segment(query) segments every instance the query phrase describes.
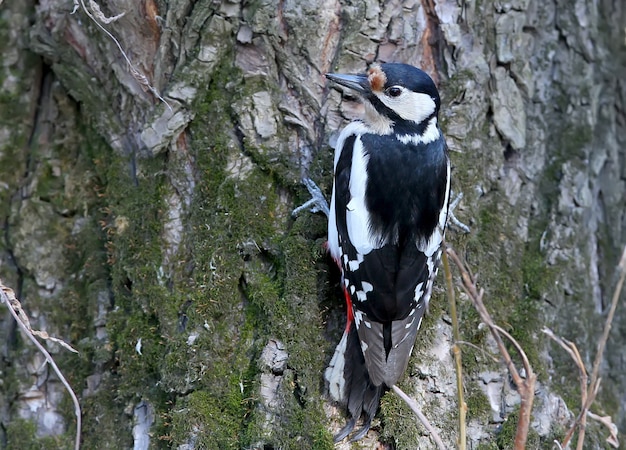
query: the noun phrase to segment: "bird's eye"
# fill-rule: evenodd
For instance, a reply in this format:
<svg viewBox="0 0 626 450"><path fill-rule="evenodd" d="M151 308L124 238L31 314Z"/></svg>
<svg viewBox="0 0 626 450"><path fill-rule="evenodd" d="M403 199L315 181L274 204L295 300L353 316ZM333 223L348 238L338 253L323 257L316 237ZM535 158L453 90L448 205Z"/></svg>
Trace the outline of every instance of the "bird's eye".
<svg viewBox="0 0 626 450"><path fill-rule="evenodd" d="M401 95L402 94L402 90L400 87L396 86L393 86L387 89L387 95L389 95L391 97L397 97Z"/></svg>

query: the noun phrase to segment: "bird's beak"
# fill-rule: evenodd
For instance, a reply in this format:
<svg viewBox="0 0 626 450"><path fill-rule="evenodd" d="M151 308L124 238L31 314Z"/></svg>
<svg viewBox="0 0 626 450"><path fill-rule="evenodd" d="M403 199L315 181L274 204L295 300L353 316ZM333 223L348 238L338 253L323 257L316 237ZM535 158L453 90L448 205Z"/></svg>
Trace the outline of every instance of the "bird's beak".
<svg viewBox="0 0 626 450"><path fill-rule="evenodd" d="M371 89L369 81L367 75L355 75L339 74L329 73L325 75L328 79L340 85L344 86L348 88L356 91L361 94L366 94L371 93Z"/></svg>

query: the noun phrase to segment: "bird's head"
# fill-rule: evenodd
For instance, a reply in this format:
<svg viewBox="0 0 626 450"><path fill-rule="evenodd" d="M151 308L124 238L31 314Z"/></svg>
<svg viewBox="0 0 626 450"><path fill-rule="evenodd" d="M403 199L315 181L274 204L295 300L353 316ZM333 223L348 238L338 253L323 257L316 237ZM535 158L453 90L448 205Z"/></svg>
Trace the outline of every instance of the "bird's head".
<svg viewBox="0 0 626 450"><path fill-rule="evenodd" d="M353 75L328 73L326 77L336 83L358 92L364 98L365 114L365 121L374 131L380 134L387 134L393 131L400 132L406 130L418 130L420 134L424 132L428 126L436 125L440 102L438 91L432 79L423 71L410 65L395 63L373 64L366 74Z"/></svg>

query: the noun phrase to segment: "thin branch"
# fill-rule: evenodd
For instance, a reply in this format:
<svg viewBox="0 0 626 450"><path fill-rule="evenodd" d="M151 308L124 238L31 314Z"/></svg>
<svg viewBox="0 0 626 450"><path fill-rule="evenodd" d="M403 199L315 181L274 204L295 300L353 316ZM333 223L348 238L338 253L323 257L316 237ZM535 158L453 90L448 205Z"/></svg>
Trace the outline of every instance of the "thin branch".
<svg viewBox="0 0 626 450"><path fill-rule="evenodd" d="M493 327L501 334L505 336L510 343L514 346L522 360L522 363L527 376L532 373L532 369L528 360L527 356L524 351L520 345L515 339L514 337L510 335L507 331L503 329L499 326L493 323Z"/></svg>
<svg viewBox="0 0 626 450"><path fill-rule="evenodd" d="M606 440L609 444L615 448L619 448L618 431L617 426L612 422L612 418L609 416L600 416L588 411L587 414L591 419L595 420L604 425L609 429L610 436Z"/></svg>
<svg viewBox="0 0 626 450"><path fill-rule="evenodd" d="M50 354L34 336L36 334L45 339L50 339L45 332L39 332L31 328L28 318L23 310L19 301L16 297L13 290L3 285L0 280L0 301L4 303L19 326L44 356L46 360L51 366L59 379L65 387L73 401L77 423L76 424L75 450L80 450L81 424L81 408L77 397L61 371ZM66 344L64 347L76 351ZM61 341L55 338L54 342Z"/></svg>
<svg viewBox="0 0 626 450"><path fill-rule="evenodd" d="M507 332L500 327L494 324L493 326L500 334L504 335L507 339L516 349L522 361L526 375L526 379L521 379L515 384L520 394L520 405L519 416L514 444L516 450L521 450L525 449L528 431L530 426L531 415L534 398L535 385L537 377L534 373L526 355L524 351L517 341Z"/></svg>
<svg viewBox="0 0 626 450"><path fill-rule="evenodd" d="M581 391L581 411L584 411L587 398L587 383L588 377L586 369L576 345L572 342L557 336L548 328L544 328L542 331L549 337L559 344L570 356L572 358L579 370L579 379ZM581 415L579 415L573 426L567 432L563 440L563 446L567 446L579 424L582 428L584 425L584 420ZM577 449L582 449L584 438L584 432L580 432L578 438L577 445Z"/></svg>
<svg viewBox="0 0 626 450"><path fill-rule="evenodd" d="M620 297L624 282L626 279L626 246L625 246L617 268L619 275L619 279L614 292L611 305L605 324L602 336L598 344L597 351L592 370L590 384L592 387L592 392L587 401L587 410L595 398L595 391L597 391L597 383L599 386L599 371L605 348L608 339L617 305Z"/></svg>
<svg viewBox="0 0 626 450"><path fill-rule="evenodd" d="M454 343L453 346L453 351L455 362L456 378L458 402L459 411L458 415L459 433L457 442L459 450L465 450L467 445L466 428L466 420L467 406L464 397L462 371L462 366L461 349L459 345L460 337L455 297L455 292L452 280L452 276L446 251L442 256L442 260L446 282L446 288L449 301Z"/></svg>
<svg viewBox="0 0 626 450"><path fill-rule="evenodd" d="M406 403L415 414L434 440L439 450L447 450L441 438L438 434L436 430L430 423L426 417L421 411L418 406L416 402L406 394L396 385L392 386L392 388L397 395Z"/></svg>
<svg viewBox="0 0 626 450"><path fill-rule="evenodd" d="M483 323L488 326L513 380L516 385L523 381L517 370L499 333L494 328L494 324L482 300L484 293L483 289L478 290L473 280L464 264L456 253L452 248L448 248L447 252L449 256L461 272L461 276L464 289L472 301L475 308L479 314Z"/></svg>
<svg viewBox="0 0 626 450"><path fill-rule="evenodd" d="M166 100L162 97L158 91L149 81L146 75L136 68L123 48L119 40L100 23L100 21L108 24L122 17L125 13L109 18L105 17L97 4L94 0L90 0L90 5L95 13L92 14L85 4L83 0L73 0L74 6L72 14L78 10L79 1L85 13L116 45L126 62L133 78L151 92L171 110L172 108Z"/></svg>
<svg viewBox="0 0 626 450"><path fill-rule="evenodd" d="M462 340L457 342L457 344L462 345L466 345L478 351L484 355L486 357L492 360L493 362L498 363L500 362L500 359L495 356L484 349L470 342Z"/></svg>
<svg viewBox="0 0 626 450"><path fill-rule="evenodd" d="M608 339L616 309L626 278L626 246L625 246L617 268L619 279L614 291L610 308L605 323L602 335L598 343L597 351L594 362L590 382L590 393L587 388L587 377L585 369L577 349L573 343L568 342L564 345L548 333L547 334L555 340L568 351L576 363L579 367L581 374L581 393L582 407L580 412L571 428L567 432L561 446L566 449L576 429L580 429L577 442L577 450L582 450L584 441L587 416L593 417L589 410L594 401L599 390L601 379L599 375L600 366ZM606 440L612 445L611 436ZM569 343L570 349L566 349Z"/></svg>
<svg viewBox="0 0 626 450"><path fill-rule="evenodd" d="M536 378L525 353L519 344L510 334L494 323L483 302L484 290L478 289L469 271L453 249L448 247L446 251L460 271L464 289L470 298L482 321L488 326L520 396L520 404L519 415L514 443L514 450L525 450L530 424L531 413L534 400L534 390ZM520 356L526 373L525 378L521 377L501 337L503 335L513 345Z"/></svg>

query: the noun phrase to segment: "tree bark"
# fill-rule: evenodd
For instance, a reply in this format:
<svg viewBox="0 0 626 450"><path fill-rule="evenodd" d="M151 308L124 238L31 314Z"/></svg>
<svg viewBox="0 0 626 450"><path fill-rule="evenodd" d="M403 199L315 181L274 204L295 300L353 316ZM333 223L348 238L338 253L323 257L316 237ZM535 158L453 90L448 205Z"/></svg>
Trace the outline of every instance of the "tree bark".
<svg viewBox="0 0 626 450"><path fill-rule="evenodd" d="M471 234L449 233L447 237L476 273L493 319L522 343L539 378L528 448L550 448L578 413L580 393L575 367L561 348L548 342L539 332L544 325L576 343L590 368L616 279L612 276L626 238L625 196L626 100L626 9L620 0L512 0L508 2L283 0L274 2L116 0L93 6L55 0L1 2L0 143L0 279L15 290L34 326L67 341L80 351L79 357L46 342L80 398L83 408L83 448L333 448L332 435L346 420L326 396L322 375L343 327L343 304L337 291L338 275L323 249L327 225L323 215L305 214L292 219L291 210L308 199L300 179L308 175L329 195L332 181L332 135L360 112L358 104L328 86L323 75L329 71L362 72L373 61L400 61L422 67L437 81L442 98L442 127L453 155L453 189L465 195L456 215L471 226ZM0 448L72 448L74 411L60 384L18 331L8 312L0 316L3 339L0 392ZM448 446L457 441L455 377L445 296L437 289L402 387L413 395ZM511 390L503 367L473 347L462 346L471 448L510 448L520 398ZM593 412L611 415L621 429L626 428L626 379L622 344L626 331L626 310L618 307L604 362L601 390ZM387 393L377 421L362 445L382 442L390 448L436 448L398 398ZM460 301L461 339L490 352L494 349L469 302ZM604 448L605 430L588 423L586 448Z"/></svg>

